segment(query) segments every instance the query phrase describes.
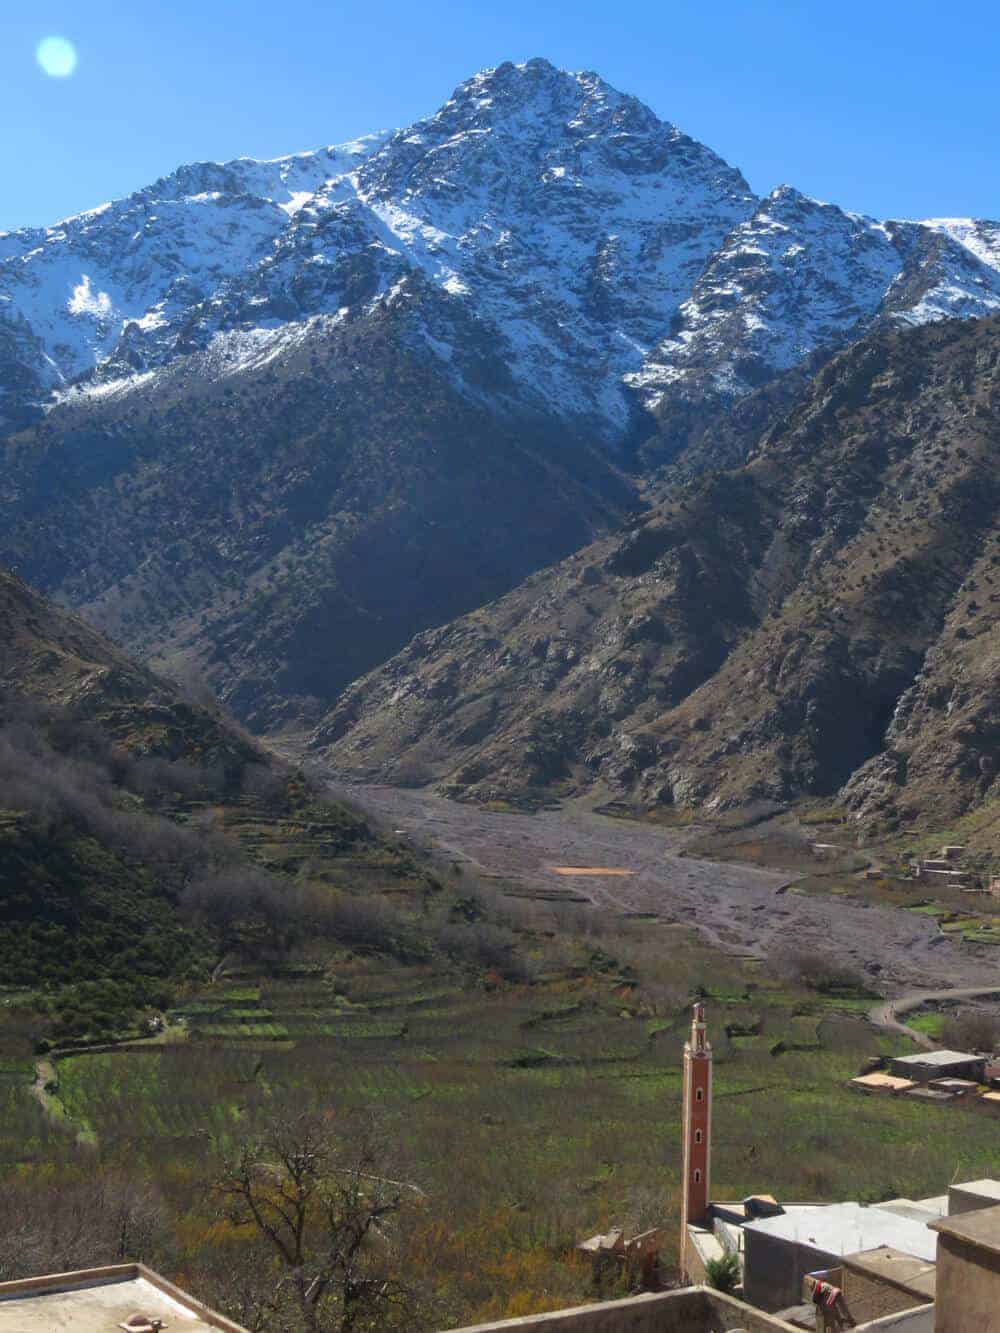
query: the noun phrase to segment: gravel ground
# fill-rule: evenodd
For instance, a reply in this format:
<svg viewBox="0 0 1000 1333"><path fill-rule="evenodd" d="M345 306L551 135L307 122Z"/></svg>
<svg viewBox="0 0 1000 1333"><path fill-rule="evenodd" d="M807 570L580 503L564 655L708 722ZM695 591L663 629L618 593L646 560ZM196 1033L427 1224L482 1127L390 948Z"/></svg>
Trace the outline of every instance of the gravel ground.
<svg viewBox="0 0 1000 1333"><path fill-rule="evenodd" d="M865 971L887 993L1000 983L1000 949L969 945L943 937L931 918L862 901L795 893L793 875L682 856L684 847L700 830L655 828L609 818L577 805L533 815L494 812L450 801L425 790L404 790L381 786L335 784L332 790L419 844L429 845L518 894L573 895L590 901L596 908L621 913L655 913L663 920L693 924L710 943L729 953L765 957L782 947L820 950ZM603 867L634 870L631 876L558 876L552 866Z"/></svg>

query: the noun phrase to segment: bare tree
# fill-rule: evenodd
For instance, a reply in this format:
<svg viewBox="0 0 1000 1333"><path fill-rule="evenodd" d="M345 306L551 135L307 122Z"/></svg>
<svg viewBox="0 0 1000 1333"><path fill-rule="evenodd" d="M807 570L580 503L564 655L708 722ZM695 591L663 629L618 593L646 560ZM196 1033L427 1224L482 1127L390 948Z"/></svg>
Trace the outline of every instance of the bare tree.
<svg viewBox="0 0 1000 1333"><path fill-rule="evenodd" d="M412 1292L392 1270L393 1251L387 1228L403 1207L401 1186L384 1178L380 1146L370 1130L348 1147L337 1139L326 1119L308 1113L269 1126L261 1136L246 1141L216 1190L232 1222L252 1225L277 1258L284 1272L277 1298L285 1305L289 1297L304 1333L365 1333L369 1330L419 1327Z"/></svg>

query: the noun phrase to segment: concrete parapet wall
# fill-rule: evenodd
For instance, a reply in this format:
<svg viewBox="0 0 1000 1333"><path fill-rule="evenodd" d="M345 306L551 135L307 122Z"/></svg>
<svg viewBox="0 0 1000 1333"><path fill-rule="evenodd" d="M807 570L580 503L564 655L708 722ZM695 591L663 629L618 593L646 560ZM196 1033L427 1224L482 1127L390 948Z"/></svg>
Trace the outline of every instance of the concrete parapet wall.
<svg viewBox="0 0 1000 1333"><path fill-rule="evenodd" d="M750 1333L771 1333L775 1330L793 1333L791 1324L746 1305L734 1298L704 1287L693 1287L665 1293L652 1293L615 1301L597 1303L549 1313L478 1325L455 1330L450 1333L723 1333L727 1330L740 1329Z"/></svg>
<svg viewBox="0 0 1000 1333"><path fill-rule="evenodd" d="M29 1329L40 1329L44 1326L32 1314L30 1303L32 1297L49 1298L58 1294L75 1293L87 1294L102 1289L111 1289L140 1280L166 1297L173 1306L185 1309L200 1328L222 1329L225 1333L248 1333L242 1326L211 1310L198 1300L143 1264L132 1262L46 1275L0 1283L0 1316L6 1304L17 1303L16 1325L0 1318L3 1327L27 1333ZM75 1315L70 1317L74 1328L85 1325ZM70 1327L59 1316L56 1321L58 1328ZM51 1328L51 1316L43 1316L46 1326ZM107 1327L102 1317L100 1328ZM92 1327L88 1320L85 1327Z"/></svg>
<svg viewBox="0 0 1000 1333"><path fill-rule="evenodd" d="M870 1322L857 1326L856 1333L934 1333L935 1323L935 1308L932 1303L907 1311L891 1314Z"/></svg>

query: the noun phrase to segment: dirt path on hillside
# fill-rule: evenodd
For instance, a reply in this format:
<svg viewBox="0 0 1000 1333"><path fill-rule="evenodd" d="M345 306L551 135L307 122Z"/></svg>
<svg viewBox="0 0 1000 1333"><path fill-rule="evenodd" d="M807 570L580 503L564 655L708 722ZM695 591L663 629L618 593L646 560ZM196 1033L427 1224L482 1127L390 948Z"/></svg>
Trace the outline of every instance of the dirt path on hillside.
<svg viewBox="0 0 1000 1333"><path fill-rule="evenodd" d="M96 1146L96 1138L89 1127L73 1120L57 1093L48 1089L58 1087L58 1078L54 1058L43 1058L35 1060L35 1078L29 1089L32 1096L36 1099L52 1125L62 1131L72 1133L80 1146L91 1147Z"/></svg>
<svg viewBox="0 0 1000 1333"><path fill-rule="evenodd" d="M1000 984L986 987L962 987L945 990L911 992L873 1007L869 1012L869 1019L874 1025L909 1036L917 1044L925 1049L937 1049L942 1045L926 1034L899 1021L900 1016L929 1003L1000 995Z"/></svg>
<svg viewBox="0 0 1000 1333"><path fill-rule="evenodd" d="M931 917L863 901L795 892L793 876L740 865L701 860L681 855L697 830L665 829L609 818L578 805L532 815L493 812L447 800L428 791L365 785L333 784L333 793L359 806L416 843L433 844L437 850L518 895L570 893L613 913L648 914L697 927L710 943L731 954L766 958L782 947L822 951L860 969L889 993L1000 984L1000 950L953 941L942 934ZM628 876L558 876L551 867L623 868L635 872Z"/></svg>

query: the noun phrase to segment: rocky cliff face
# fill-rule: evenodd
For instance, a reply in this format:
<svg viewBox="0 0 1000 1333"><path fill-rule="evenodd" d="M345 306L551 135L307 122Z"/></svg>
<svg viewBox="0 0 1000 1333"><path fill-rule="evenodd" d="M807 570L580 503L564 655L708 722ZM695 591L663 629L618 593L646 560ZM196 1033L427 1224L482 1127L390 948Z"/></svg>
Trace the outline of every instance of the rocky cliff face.
<svg viewBox="0 0 1000 1333"><path fill-rule="evenodd" d="M338 769L394 781L437 781L447 790L484 799L585 786L596 779L652 802L722 808L759 798L783 800L839 790L855 811L888 824L921 810L952 815L997 792L1000 602L1000 498L996 465L1000 436L1000 320L965 324L953 321L871 337L829 362L785 421L769 433L745 467L694 481L626 529L533 578L497 603L414 640L398 657L350 688L315 735L314 746Z"/></svg>

